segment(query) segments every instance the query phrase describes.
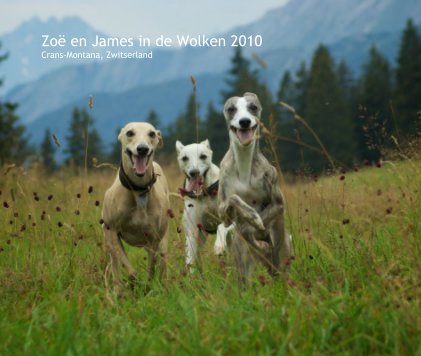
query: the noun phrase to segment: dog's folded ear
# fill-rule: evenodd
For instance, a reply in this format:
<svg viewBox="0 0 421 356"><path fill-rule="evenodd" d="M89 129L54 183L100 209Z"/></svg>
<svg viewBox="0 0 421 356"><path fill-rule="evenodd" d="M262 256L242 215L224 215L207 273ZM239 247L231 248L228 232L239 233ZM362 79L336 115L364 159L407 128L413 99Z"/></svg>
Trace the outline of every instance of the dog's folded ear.
<svg viewBox="0 0 421 356"><path fill-rule="evenodd" d="M118 136L118 140L121 142L122 142L122 138L124 134L125 128L124 126L120 131L120 132Z"/></svg>
<svg viewBox="0 0 421 356"><path fill-rule="evenodd" d="M254 93L248 92L246 92L242 95L245 96L250 96L258 100L258 96Z"/></svg>
<svg viewBox="0 0 421 356"><path fill-rule="evenodd" d="M211 149L209 140L207 139L199 143L205 146L206 148Z"/></svg>
<svg viewBox="0 0 421 356"><path fill-rule="evenodd" d="M158 143L157 147L160 148L162 148L164 144L162 136L160 130L156 130L157 135L158 139Z"/></svg>
<svg viewBox="0 0 421 356"><path fill-rule="evenodd" d="M245 92L244 95L244 97L248 97L258 106L259 112L259 117L260 115L261 110L262 112L262 107L258 97L255 93L247 92Z"/></svg>
<svg viewBox="0 0 421 356"><path fill-rule="evenodd" d="M180 152L184 147L184 146L178 139L176 142L176 146L177 154L181 153Z"/></svg>

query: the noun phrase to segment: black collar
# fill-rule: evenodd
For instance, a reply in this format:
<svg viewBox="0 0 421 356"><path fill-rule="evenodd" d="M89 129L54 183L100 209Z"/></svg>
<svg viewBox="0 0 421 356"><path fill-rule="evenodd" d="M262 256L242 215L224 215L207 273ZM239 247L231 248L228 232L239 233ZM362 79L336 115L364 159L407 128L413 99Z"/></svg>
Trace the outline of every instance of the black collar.
<svg viewBox="0 0 421 356"><path fill-rule="evenodd" d="M122 185L127 189L139 193L139 196L142 196L146 194L151 190L157 179L157 175L153 172L151 180L145 185L141 186L138 185L132 182L125 172L123 166L122 162L119 171L119 179Z"/></svg>

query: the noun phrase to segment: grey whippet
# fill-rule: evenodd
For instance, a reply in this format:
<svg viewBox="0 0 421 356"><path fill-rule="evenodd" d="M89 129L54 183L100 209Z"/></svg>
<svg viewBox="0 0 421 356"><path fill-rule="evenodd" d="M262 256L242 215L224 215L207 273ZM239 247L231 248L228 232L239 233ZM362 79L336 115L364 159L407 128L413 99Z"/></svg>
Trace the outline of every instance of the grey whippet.
<svg viewBox="0 0 421 356"><path fill-rule="evenodd" d="M255 261L260 260L272 275L277 275L286 266L291 253L291 244L290 237L285 233L284 218L284 199L279 184L279 178L277 170L268 161L261 152L259 148L259 133L260 117L262 109L257 95L250 93L245 93L243 97L232 97L227 100L224 106L224 114L228 128L230 141L230 146L220 165L220 186L218 196L219 214L226 227L234 223L234 235L230 247L239 273L240 281L247 281Z"/></svg>

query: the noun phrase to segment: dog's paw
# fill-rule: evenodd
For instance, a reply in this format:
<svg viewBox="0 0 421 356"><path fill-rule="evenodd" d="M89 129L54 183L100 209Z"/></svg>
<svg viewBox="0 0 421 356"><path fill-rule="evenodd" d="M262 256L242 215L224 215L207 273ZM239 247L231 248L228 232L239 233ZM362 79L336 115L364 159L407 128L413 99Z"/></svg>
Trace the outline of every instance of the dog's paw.
<svg viewBox="0 0 421 356"><path fill-rule="evenodd" d="M253 213L249 222L253 227L260 231L265 231L265 227L263 222L259 214L257 213Z"/></svg>
<svg viewBox="0 0 421 356"><path fill-rule="evenodd" d="M215 244L214 247L214 254L217 256L222 256L224 253L226 249L226 246L224 245Z"/></svg>

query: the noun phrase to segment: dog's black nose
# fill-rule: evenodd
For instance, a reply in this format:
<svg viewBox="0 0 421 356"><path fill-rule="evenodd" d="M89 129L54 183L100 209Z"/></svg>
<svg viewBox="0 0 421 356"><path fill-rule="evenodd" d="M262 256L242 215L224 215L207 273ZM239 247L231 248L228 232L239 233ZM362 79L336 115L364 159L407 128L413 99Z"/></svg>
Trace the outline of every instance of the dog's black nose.
<svg viewBox="0 0 421 356"><path fill-rule="evenodd" d="M141 144L142 145L138 145L136 150L137 150L138 155L141 156L146 156L149 152L149 147L146 146Z"/></svg>
<svg viewBox="0 0 421 356"><path fill-rule="evenodd" d="M244 129L245 129L249 128L251 124L251 120L248 118L243 118L239 120L240 127Z"/></svg>
<svg viewBox="0 0 421 356"><path fill-rule="evenodd" d="M195 177L199 176L200 172L199 170L195 169L192 170L191 171L190 169L189 174L191 178L195 178Z"/></svg>

